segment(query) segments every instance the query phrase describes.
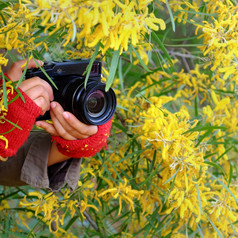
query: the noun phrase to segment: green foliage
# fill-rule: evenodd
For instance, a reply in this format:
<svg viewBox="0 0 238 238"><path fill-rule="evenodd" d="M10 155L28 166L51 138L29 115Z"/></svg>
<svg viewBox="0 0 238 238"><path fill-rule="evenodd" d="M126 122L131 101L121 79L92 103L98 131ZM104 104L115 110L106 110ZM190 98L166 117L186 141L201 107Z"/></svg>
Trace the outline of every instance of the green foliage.
<svg viewBox="0 0 238 238"><path fill-rule="evenodd" d="M26 56L44 60L61 60L67 58L92 58L85 74L87 79L94 60L101 59L103 63L103 75L108 89L112 86L116 91L118 102L107 150L103 150L92 158L83 159L78 189L71 192L66 188L56 193L50 193L46 190L36 190L27 186L23 188L1 188L0 202L1 231L4 237L85 237L225 237L236 237L238 232L237 222L238 218L237 184L238 178L237 154L238 150L237 125L238 121L237 82L237 21L237 1L148 1L79 1L75 7L75 1L7 1L0 1L1 30L0 36L4 44L1 48L7 50L1 56L1 65L5 64L4 58L10 57L13 61ZM2 90L2 105L7 109L7 98L8 81L2 72L3 83ZM18 37L10 35L15 29ZM27 16L20 22L18 18L23 15ZM23 81L22 76L16 87ZM81 10L84 11L84 23ZM18 49L17 55L12 49Z"/></svg>

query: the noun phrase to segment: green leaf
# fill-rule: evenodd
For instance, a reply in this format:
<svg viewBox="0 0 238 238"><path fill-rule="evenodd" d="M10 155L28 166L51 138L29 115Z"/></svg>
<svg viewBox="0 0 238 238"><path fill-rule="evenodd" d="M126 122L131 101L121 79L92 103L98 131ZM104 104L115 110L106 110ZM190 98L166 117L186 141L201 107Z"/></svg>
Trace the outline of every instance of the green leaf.
<svg viewBox="0 0 238 238"><path fill-rule="evenodd" d="M29 61L29 57L28 55L26 65L20 79L17 84L16 87L17 89L21 83L24 79L27 69Z"/></svg>
<svg viewBox="0 0 238 238"><path fill-rule="evenodd" d="M21 23L16 23L14 26L5 31L1 31L0 34L4 34L10 31L16 27L16 26L20 24Z"/></svg>
<svg viewBox="0 0 238 238"><path fill-rule="evenodd" d="M108 169L107 166L104 161L106 159L101 157L103 156L100 155L100 153L98 153L97 156L100 160L101 161L105 171L107 174L109 179L114 182L116 183L116 179L113 178L111 173ZM121 180L122 182L122 179Z"/></svg>
<svg viewBox="0 0 238 238"><path fill-rule="evenodd" d="M149 182L150 183L152 178L154 177L154 176L159 174L158 171L158 170L160 166L160 164L158 164L154 170L150 173L146 179L139 184L139 188L140 187Z"/></svg>
<svg viewBox="0 0 238 238"><path fill-rule="evenodd" d="M213 162L208 161L204 161L204 163L214 167L215 168L221 171L224 176L226 175L224 170L223 169L220 165Z"/></svg>
<svg viewBox="0 0 238 238"><path fill-rule="evenodd" d="M197 224L198 230L201 237L202 238L204 238L201 227L200 228L199 224Z"/></svg>
<svg viewBox="0 0 238 238"><path fill-rule="evenodd" d="M14 89L17 93L17 95L8 103L10 104L15 101L19 96L24 103L25 103L25 99L19 89L14 86L16 85L11 85L15 88Z"/></svg>
<svg viewBox="0 0 238 238"><path fill-rule="evenodd" d="M106 87L105 91L108 91L112 84L114 79L118 64L120 53L120 49L117 49L119 50L113 52L113 54L110 68L109 75L107 80Z"/></svg>
<svg viewBox="0 0 238 238"><path fill-rule="evenodd" d="M193 48L201 46L205 46L205 44L180 44L176 45L170 44L164 44L165 46L172 47L180 47L178 48L187 47L195 47Z"/></svg>
<svg viewBox="0 0 238 238"><path fill-rule="evenodd" d="M3 92L3 104L6 109L8 109L7 94L6 83L5 74L4 76L3 72L1 72L2 78L2 80L3 84L2 82Z"/></svg>
<svg viewBox="0 0 238 238"><path fill-rule="evenodd" d="M119 59L119 65L118 66L119 68L118 73L119 71L119 76L120 82L121 90L124 91L123 76L123 72L122 68L123 70L122 63L122 59Z"/></svg>
<svg viewBox="0 0 238 238"><path fill-rule="evenodd" d="M217 158L215 162L216 162L226 154L232 149L235 147L233 146L229 148Z"/></svg>
<svg viewBox="0 0 238 238"><path fill-rule="evenodd" d="M213 130L218 130L218 129L222 130L226 130L227 128L223 126L212 126L209 124L204 124L206 125L199 126L193 127L195 128L190 129L183 133L184 134L190 133L191 132L198 131Z"/></svg>
<svg viewBox="0 0 238 238"><path fill-rule="evenodd" d="M196 183L197 194L198 196L199 205L201 214L203 214L202 206L201 203L201 199L198 186Z"/></svg>
<svg viewBox="0 0 238 238"><path fill-rule="evenodd" d="M71 218L67 224L64 229L66 232L74 223L74 222L78 220L79 216L75 216Z"/></svg>
<svg viewBox="0 0 238 238"><path fill-rule="evenodd" d="M40 66L40 64L35 60L37 59L33 58L37 66L38 67L39 67L44 74L49 80L56 89L58 89L58 88L50 77L42 66Z"/></svg>
<svg viewBox="0 0 238 238"><path fill-rule="evenodd" d="M146 149L139 150L135 152L131 153L126 156L125 156L118 161L114 164L116 166L124 161L134 157L136 155L143 154L141 153L145 151L149 148L144 148Z"/></svg>
<svg viewBox="0 0 238 238"><path fill-rule="evenodd" d="M15 56L12 52L8 50L7 53L10 57L13 62L16 62L17 60Z"/></svg>
<svg viewBox="0 0 238 238"><path fill-rule="evenodd" d="M210 16L214 16L214 17L218 15L214 13L213 14L209 13L199 12L189 10L179 9L177 10L183 12L184 12L192 14L201 15Z"/></svg>
<svg viewBox="0 0 238 238"><path fill-rule="evenodd" d="M66 12L68 11L65 11L66 14L68 18L70 18L71 21L73 26L73 31L72 38L71 39L73 43L75 39L77 34L77 28L74 20L71 16L71 15Z"/></svg>
<svg viewBox="0 0 238 238"><path fill-rule="evenodd" d="M100 45L100 43L99 41L95 48L95 50L85 71L83 74L84 75L86 74L84 85L85 89L91 72L92 66L98 54L99 49Z"/></svg>
<svg viewBox="0 0 238 238"><path fill-rule="evenodd" d="M130 45L130 46L136 55L136 56L139 61L141 65L147 72L151 72L151 70L147 67L142 59L139 55L138 53L132 45Z"/></svg>
<svg viewBox="0 0 238 238"><path fill-rule="evenodd" d="M168 0L164 0L166 1L166 5L170 16L172 27L172 28L175 33L175 23L174 19L173 14L169 5L169 4Z"/></svg>
<svg viewBox="0 0 238 238"><path fill-rule="evenodd" d="M196 117L198 117L198 101L197 103L198 99L198 96L196 96L194 102L195 118Z"/></svg>
<svg viewBox="0 0 238 238"><path fill-rule="evenodd" d="M157 33L153 32L151 34L152 37L156 42L159 46L161 50L162 50L166 57L170 62L172 65L173 63L171 59L170 56L167 51L165 47L164 46L164 45L160 39L156 34Z"/></svg>
<svg viewBox="0 0 238 238"><path fill-rule="evenodd" d="M180 166L173 175L167 180L162 184L165 185L166 184L174 178L175 178L178 172L179 172Z"/></svg>
<svg viewBox="0 0 238 238"><path fill-rule="evenodd" d="M230 192L230 194L235 200L238 205L238 199L236 197L226 185L215 176L207 171L207 172L212 178L217 180L227 191L229 194Z"/></svg>
<svg viewBox="0 0 238 238"><path fill-rule="evenodd" d="M231 163L230 164L230 169L229 173L228 186L229 188L233 175L233 167Z"/></svg>
<svg viewBox="0 0 238 238"><path fill-rule="evenodd" d="M208 137L212 132L212 130L208 130L200 137L199 138L197 144L194 146L196 147L204 140L202 139L208 138Z"/></svg>
<svg viewBox="0 0 238 238"><path fill-rule="evenodd" d="M8 2L0 2L0 10L1 10L11 5L10 4L9 2Z"/></svg>
<svg viewBox="0 0 238 238"><path fill-rule="evenodd" d="M14 128L13 128L7 132L3 133L0 134L6 134L12 131L15 127L19 129L21 130L23 129L16 124L12 122L5 118L2 118L2 120L4 120L8 122L9 123L14 126Z"/></svg>
<svg viewBox="0 0 238 238"><path fill-rule="evenodd" d="M206 215L206 216L208 220L212 226L216 231L219 237L222 238L223 238L223 237L219 230L218 229L211 220L207 214Z"/></svg>

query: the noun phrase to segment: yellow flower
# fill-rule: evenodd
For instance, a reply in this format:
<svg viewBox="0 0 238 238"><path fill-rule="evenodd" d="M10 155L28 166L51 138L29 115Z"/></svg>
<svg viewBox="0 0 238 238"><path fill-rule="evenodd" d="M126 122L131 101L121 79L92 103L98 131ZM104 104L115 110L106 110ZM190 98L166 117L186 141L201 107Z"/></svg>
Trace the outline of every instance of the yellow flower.
<svg viewBox="0 0 238 238"><path fill-rule="evenodd" d="M92 208L98 212L99 211L97 207L91 204L88 204L86 197L85 199L80 201L79 208L80 206L80 212L83 218L86 218L83 213L87 208Z"/></svg>
<svg viewBox="0 0 238 238"><path fill-rule="evenodd" d="M123 183L120 182L119 185L112 188L109 188L99 194L98 193L98 197L102 197L105 195L109 196L114 199L119 199L119 208L118 215L120 215L122 208L122 201L127 202L125 203L129 204L129 210L130 208L133 212L134 210L134 206L133 199L136 198L139 200L140 200L141 195L145 192L132 189L130 185L127 185L127 179L125 178Z"/></svg>

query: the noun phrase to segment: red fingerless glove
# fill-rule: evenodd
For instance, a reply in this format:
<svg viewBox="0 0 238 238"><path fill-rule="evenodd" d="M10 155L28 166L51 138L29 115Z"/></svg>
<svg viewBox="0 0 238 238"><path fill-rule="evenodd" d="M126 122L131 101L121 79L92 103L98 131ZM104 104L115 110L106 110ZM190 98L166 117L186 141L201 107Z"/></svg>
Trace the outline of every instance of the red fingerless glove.
<svg viewBox="0 0 238 238"><path fill-rule="evenodd" d="M85 139L74 140L70 141L57 136L52 136L52 139L56 141L58 150L63 154L69 157L79 158L84 157L89 157L94 155L98 152L104 147L107 146L107 139L110 133L110 131L112 123L112 119L103 125L98 126L98 131L96 134Z"/></svg>
<svg viewBox="0 0 238 238"><path fill-rule="evenodd" d="M4 136L8 141L8 145L4 140L0 140L0 155L4 158L9 157L15 155L17 151L20 147L26 141L31 130L34 124L36 119L41 113L41 108L36 105L25 93L18 88L23 96L25 100L25 102L19 97L14 101L8 105L8 110L6 114L3 118L7 119L8 121L1 119L0 122L0 135ZM17 95L16 91L8 92L8 103ZM8 122L9 121L19 126L22 129L20 129Z"/></svg>

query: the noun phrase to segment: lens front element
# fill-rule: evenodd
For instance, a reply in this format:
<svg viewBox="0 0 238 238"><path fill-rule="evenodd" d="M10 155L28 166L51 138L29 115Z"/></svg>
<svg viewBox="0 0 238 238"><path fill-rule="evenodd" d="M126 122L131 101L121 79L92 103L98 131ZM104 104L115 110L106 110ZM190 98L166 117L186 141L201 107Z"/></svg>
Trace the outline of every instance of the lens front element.
<svg viewBox="0 0 238 238"><path fill-rule="evenodd" d="M90 92L91 93L87 96L86 101L86 107L87 111L90 116L95 118L101 116L105 111L107 104L106 98L103 92L99 90L94 90L96 91Z"/></svg>
<svg viewBox="0 0 238 238"><path fill-rule="evenodd" d="M69 108L68 111L72 112L80 121L86 124L91 125L103 125L112 118L114 113L116 109L116 96L114 92L111 88L107 91L105 91L105 84L94 80L89 80L85 89L83 80L79 78L79 79L75 78L75 80L70 83L68 87L64 87L64 90L62 94L63 101L67 102L67 105L65 105L65 108ZM71 97L68 95L72 95Z"/></svg>

